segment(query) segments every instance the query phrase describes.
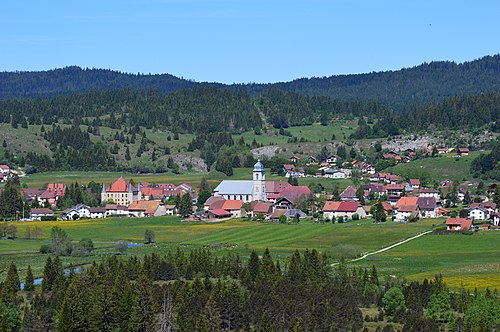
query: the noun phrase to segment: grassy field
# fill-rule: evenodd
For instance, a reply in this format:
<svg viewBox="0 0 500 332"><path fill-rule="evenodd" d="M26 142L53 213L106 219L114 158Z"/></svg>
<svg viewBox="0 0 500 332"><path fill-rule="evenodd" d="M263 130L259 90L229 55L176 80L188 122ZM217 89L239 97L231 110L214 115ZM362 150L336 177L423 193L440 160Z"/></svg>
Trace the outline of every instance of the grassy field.
<svg viewBox="0 0 500 332"><path fill-rule="evenodd" d="M355 265L368 267L375 264L381 273L388 275L400 275L402 270L407 278L413 280L420 280L433 278L437 274L441 273L449 286L453 288L465 287L471 289L475 288L482 289L487 287L500 289L500 262L499 258L500 250L498 244L500 240L500 231L489 230L491 231L481 231L473 235L427 235L414 240L377 255L371 256Z"/></svg>
<svg viewBox="0 0 500 332"><path fill-rule="evenodd" d="M315 123L309 126L302 126L290 127L286 129L291 134L299 140L303 139L309 142L319 142L339 140L344 140L357 129L357 120L338 120L327 126L321 126L319 123ZM256 142L265 146L273 144L276 145L285 145L290 137L281 135L279 135L279 129L270 129L266 132L264 131L259 135L255 135L253 131L249 131L233 136L234 141L237 142L242 136L246 143L251 143L255 137ZM331 138L335 135L335 139Z"/></svg>
<svg viewBox="0 0 500 332"><path fill-rule="evenodd" d="M22 184L31 187L46 187L47 184L56 182L69 184L76 182L82 184L86 184L92 181L100 183L109 184L115 181L122 175L127 181L132 179L136 182L171 183L177 184L188 183L194 187L198 186L202 178L206 177L210 184L215 187L222 179L241 180L252 180L252 168L235 168L233 176L228 177L221 173L196 173L196 172L180 174L167 173L149 174L137 174L122 172L105 172L91 171L87 172L71 171L44 172L27 175L21 179ZM353 182L349 179L332 179L308 177L299 179L299 184L307 186L312 183L321 183L327 191L331 191L336 184L342 190ZM287 181L286 177L269 174L266 174L266 179L274 181Z"/></svg>
<svg viewBox="0 0 500 332"><path fill-rule="evenodd" d="M362 252L372 252L432 228L436 224L440 224L441 220L429 220L408 224L389 223L375 224L368 220L339 224L317 224L305 221L298 225L264 224L254 222L232 221L217 223L183 223L174 217L158 217L160 218L94 220L24 223L17 224L21 238L27 226L37 226L43 229L43 240L28 240L0 241L0 279L4 277L6 268L11 260L16 260L22 279L28 264L32 265L36 275L41 275L46 256L37 253L42 244L48 243L51 228L56 225L64 229L75 241L85 238L91 238L96 246L96 255L91 257L64 257L63 261L65 265L87 263L94 259L99 260L116 253L116 242L122 240L141 243L146 229L155 230L156 244L130 248L125 255L152 253L164 254L169 250L175 250L179 246L185 250L202 247L210 248L217 256L230 252L238 252L245 259L253 248L261 252L268 246L273 256L285 259L296 249L302 250L315 248L330 255L335 255L335 247L341 244L348 244L357 248ZM435 274L441 272L452 287L459 287L461 282L474 287L500 287L500 265L498 261L500 232L496 231L483 231L472 236L458 235L427 235L378 255L371 256L365 260L349 264L370 267L373 263L378 267L381 275L395 274L404 276L410 279L430 278Z"/></svg>
<svg viewBox="0 0 500 332"><path fill-rule="evenodd" d="M386 170L405 177L418 178L432 182L435 181L439 181L447 179L455 181L462 181L465 179L471 179L470 172L470 167L471 163L481 152L472 152L467 156L458 158L454 156L442 156L435 158L428 158L414 161L407 163L399 164Z"/></svg>

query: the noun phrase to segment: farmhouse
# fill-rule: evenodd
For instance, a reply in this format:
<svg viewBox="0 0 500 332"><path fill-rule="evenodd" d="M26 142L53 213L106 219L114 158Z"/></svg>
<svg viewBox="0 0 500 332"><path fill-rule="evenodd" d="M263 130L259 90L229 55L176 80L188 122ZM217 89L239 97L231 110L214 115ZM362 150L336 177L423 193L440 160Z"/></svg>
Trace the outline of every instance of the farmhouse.
<svg viewBox="0 0 500 332"><path fill-rule="evenodd" d="M421 183L419 179L410 179L408 183L411 188L414 189L419 189L421 185Z"/></svg>
<svg viewBox="0 0 500 332"><path fill-rule="evenodd" d="M324 204L323 210L323 214L324 218L332 220L333 218L337 219L338 217L342 217L346 220L352 219L353 215L356 214L361 218L366 218L366 213L364 209L359 202L352 201L348 202L329 201Z"/></svg>
<svg viewBox="0 0 500 332"><path fill-rule="evenodd" d="M303 177L305 176L305 172L303 168L297 168L295 165L291 164L284 164L283 166L283 170L285 174L285 177L289 178L290 177Z"/></svg>
<svg viewBox="0 0 500 332"><path fill-rule="evenodd" d="M142 200L138 201L135 201L130 204L128 208L129 215L135 217L163 216L166 215L166 210L164 204L160 202L152 200Z"/></svg>
<svg viewBox="0 0 500 332"><path fill-rule="evenodd" d="M472 220L464 218L448 218L446 222L447 230L457 231L464 230L468 230L472 228L473 222Z"/></svg>
<svg viewBox="0 0 500 332"><path fill-rule="evenodd" d="M30 212L30 220L41 220L42 217L54 217L54 212L51 210L47 208L32 208Z"/></svg>
<svg viewBox="0 0 500 332"><path fill-rule="evenodd" d="M357 201L359 200L356 193L357 191L357 189L351 186L348 186L340 195L341 202L342 201Z"/></svg>
<svg viewBox="0 0 500 332"><path fill-rule="evenodd" d="M222 209L230 213L233 218L242 218L244 209L242 207L244 202L241 200L225 200Z"/></svg>
<svg viewBox="0 0 500 332"><path fill-rule="evenodd" d="M74 206L63 211L62 214L62 219L67 220L74 220L82 218L89 218L90 216L90 209L88 206L81 204Z"/></svg>
<svg viewBox="0 0 500 332"><path fill-rule="evenodd" d="M396 221L403 222L407 222L411 218L419 218L418 197L401 197L396 204L394 209L395 213L394 216Z"/></svg>
<svg viewBox="0 0 500 332"><path fill-rule="evenodd" d="M5 175L10 173L10 168L9 166L5 164L1 164L0 167L0 173Z"/></svg>
<svg viewBox="0 0 500 332"><path fill-rule="evenodd" d="M204 204L204 211L207 211L213 209L222 209L225 199L223 197L219 196L212 196L208 198Z"/></svg>
<svg viewBox="0 0 500 332"><path fill-rule="evenodd" d="M457 156L465 156L469 155L469 151L470 152L468 148L458 148L457 151Z"/></svg>
<svg viewBox="0 0 500 332"><path fill-rule="evenodd" d="M495 203L472 203L469 207L469 218L473 220L485 220L489 219L496 213L497 209L497 207Z"/></svg>
<svg viewBox="0 0 500 332"><path fill-rule="evenodd" d="M107 204L105 207L106 211L106 215L107 217L112 216L128 216L129 213L128 210L127 206L114 204Z"/></svg>
<svg viewBox="0 0 500 332"><path fill-rule="evenodd" d="M52 184L48 184L47 188L39 197L40 204L41 203L47 203L52 206L56 205L57 201L60 197L64 196L66 189L66 185L61 183L50 183Z"/></svg>
<svg viewBox="0 0 500 332"><path fill-rule="evenodd" d="M102 207L91 207L89 210L90 214L90 218L94 219L97 218L105 218L106 216L106 208Z"/></svg>
<svg viewBox="0 0 500 332"><path fill-rule="evenodd" d="M347 177L347 175L346 173L339 170L332 169L328 169L324 171L324 177L328 178L337 179L343 179Z"/></svg>
<svg viewBox="0 0 500 332"><path fill-rule="evenodd" d="M421 213L422 218L434 218L438 216L438 210L436 202L436 199L433 197L418 197L417 201L417 205Z"/></svg>

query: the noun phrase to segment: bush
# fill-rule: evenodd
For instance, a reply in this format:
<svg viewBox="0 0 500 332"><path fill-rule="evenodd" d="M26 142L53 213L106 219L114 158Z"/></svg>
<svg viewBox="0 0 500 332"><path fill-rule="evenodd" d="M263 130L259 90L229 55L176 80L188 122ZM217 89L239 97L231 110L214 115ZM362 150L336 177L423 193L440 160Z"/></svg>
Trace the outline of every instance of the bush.
<svg viewBox="0 0 500 332"><path fill-rule="evenodd" d="M356 214L353 214L352 219L353 220L359 220L360 219L358 214L354 213Z"/></svg>
<svg viewBox="0 0 500 332"><path fill-rule="evenodd" d="M119 253L123 254L127 251L128 247L128 242L126 241L119 241L116 246L116 250L117 249Z"/></svg>
<svg viewBox="0 0 500 332"><path fill-rule="evenodd" d="M43 216L39 219L42 221L56 221L56 217L54 216Z"/></svg>
<svg viewBox="0 0 500 332"><path fill-rule="evenodd" d="M45 244L41 246L39 252L42 254L46 254L51 252L50 247L48 244Z"/></svg>
<svg viewBox="0 0 500 332"><path fill-rule="evenodd" d="M344 221L344 217L343 216L339 216L337 220L338 223L343 223Z"/></svg>
<svg viewBox="0 0 500 332"><path fill-rule="evenodd" d="M155 235L154 231L150 230L146 230L145 232L144 239L144 243L147 244L154 243L155 241Z"/></svg>
<svg viewBox="0 0 500 332"><path fill-rule="evenodd" d="M333 249L333 256L338 259L343 258L347 258L351 259L353 258L360 257L362 253L361 249L352 245L346 244L342 244L335 246Z"/></svg>

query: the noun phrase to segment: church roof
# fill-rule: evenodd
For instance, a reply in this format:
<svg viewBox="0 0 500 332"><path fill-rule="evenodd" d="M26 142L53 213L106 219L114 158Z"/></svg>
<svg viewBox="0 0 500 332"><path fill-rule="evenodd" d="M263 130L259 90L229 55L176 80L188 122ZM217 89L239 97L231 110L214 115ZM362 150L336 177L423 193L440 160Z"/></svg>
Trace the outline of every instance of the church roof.
<svg viewBox="0 0 500 332"><path fill-rule="evenodd" d="M253 180L224 180L213 190L220 195L253 195Z"/></svg>

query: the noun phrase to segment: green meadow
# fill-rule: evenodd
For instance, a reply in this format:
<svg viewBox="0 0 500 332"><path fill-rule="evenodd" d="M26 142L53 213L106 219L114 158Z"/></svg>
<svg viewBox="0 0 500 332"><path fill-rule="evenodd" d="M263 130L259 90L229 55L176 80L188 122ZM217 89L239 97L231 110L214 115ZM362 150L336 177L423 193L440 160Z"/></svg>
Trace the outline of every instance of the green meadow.
<svg viewBox="0 0 500 332"><path fill-rule="evenodd" d="M430 182L446 180L447 179L460 182L466 179L471 179L470 172L470 167L473 160L481 154L480 152L471 152L468 156L458 157L451 155L441 156L434 158L429 158L412 161L408 163L402 163L384 170L389 171L407 178L418 178ZM481 153L487 153L487 150Z"/></svg>
<svg viewBox="0 0 500 332"><path fill-rule="evenodd" d="M221 255L231 252L238 252L245 261L253 248L261 253L268 247L274 256L284 260L296 249L303 250L314 248L335 257L337 245L351 245L363 252L373 252L430 229L443 222L439 220L426 220L415 223L403 224L390 222L375 224L368 220L357 221L340 224L321 224L305 221L298 224L273 224L243 221L230 221L214 223L183 223L176 216L138 219L118 219L17 223L20 237L24 236L25 228L37 226L42 229L42 240L29 240L17 239L12 241L4 240L0 241L0 278L4 277L7 266L12 259L17 262L22 279L28 265L32 265L35 275L41 275L46 256L38 253L40 246L49 242L51 227L56 226L62 227L75 241L85 238L92 238L96 247L95 255L90 257L62 257L65 265L89 263L93 260L101 260L117 253L116 242L123 240L136 243L142 243L145 230L154 230L156 240L154 244L131 248L122 256L139 255L156 252L162 255L178 247L188 250L195 248L209 248L216 255ZM498 261L500 232L496 231L481 231L473 235L427 235L377 255L370 256L364 260L348 264L369 267L376 265L382 275L397 275L412 279L432 278L436 273L442 273L452 287L460 287L461 283L479 288L500 287L499 269L500 265Z"/></svg>
<svg viewBox="0 0 500 332"><path fill-rule="evenodd" d="M222 179L239 180L252 180L252 168L235 168L233 175L229 177L219 172L209 173L195 173L197 172L179 174L167 173L136 174L124 172L75 171L59 171L36 173L27 175L21 179L22 184L31 187L44 187L49 183L61 183L70 184L76 182L80 184L86 184L92 181L107 184L113 183L117 179L122 176L128 181L132 179L136 182L169 183L179 184L184 183L188 183L193 186L197 187L204 176L212 186L216 186ZM353 182L349 179L332 179L308 177L299 179L299 184L307 186L313 183L321 183L327 191L331 191L335 185L342 190ZM287 181L286 177L270 174L267 170L266 179L273 181Z"/></svg>

